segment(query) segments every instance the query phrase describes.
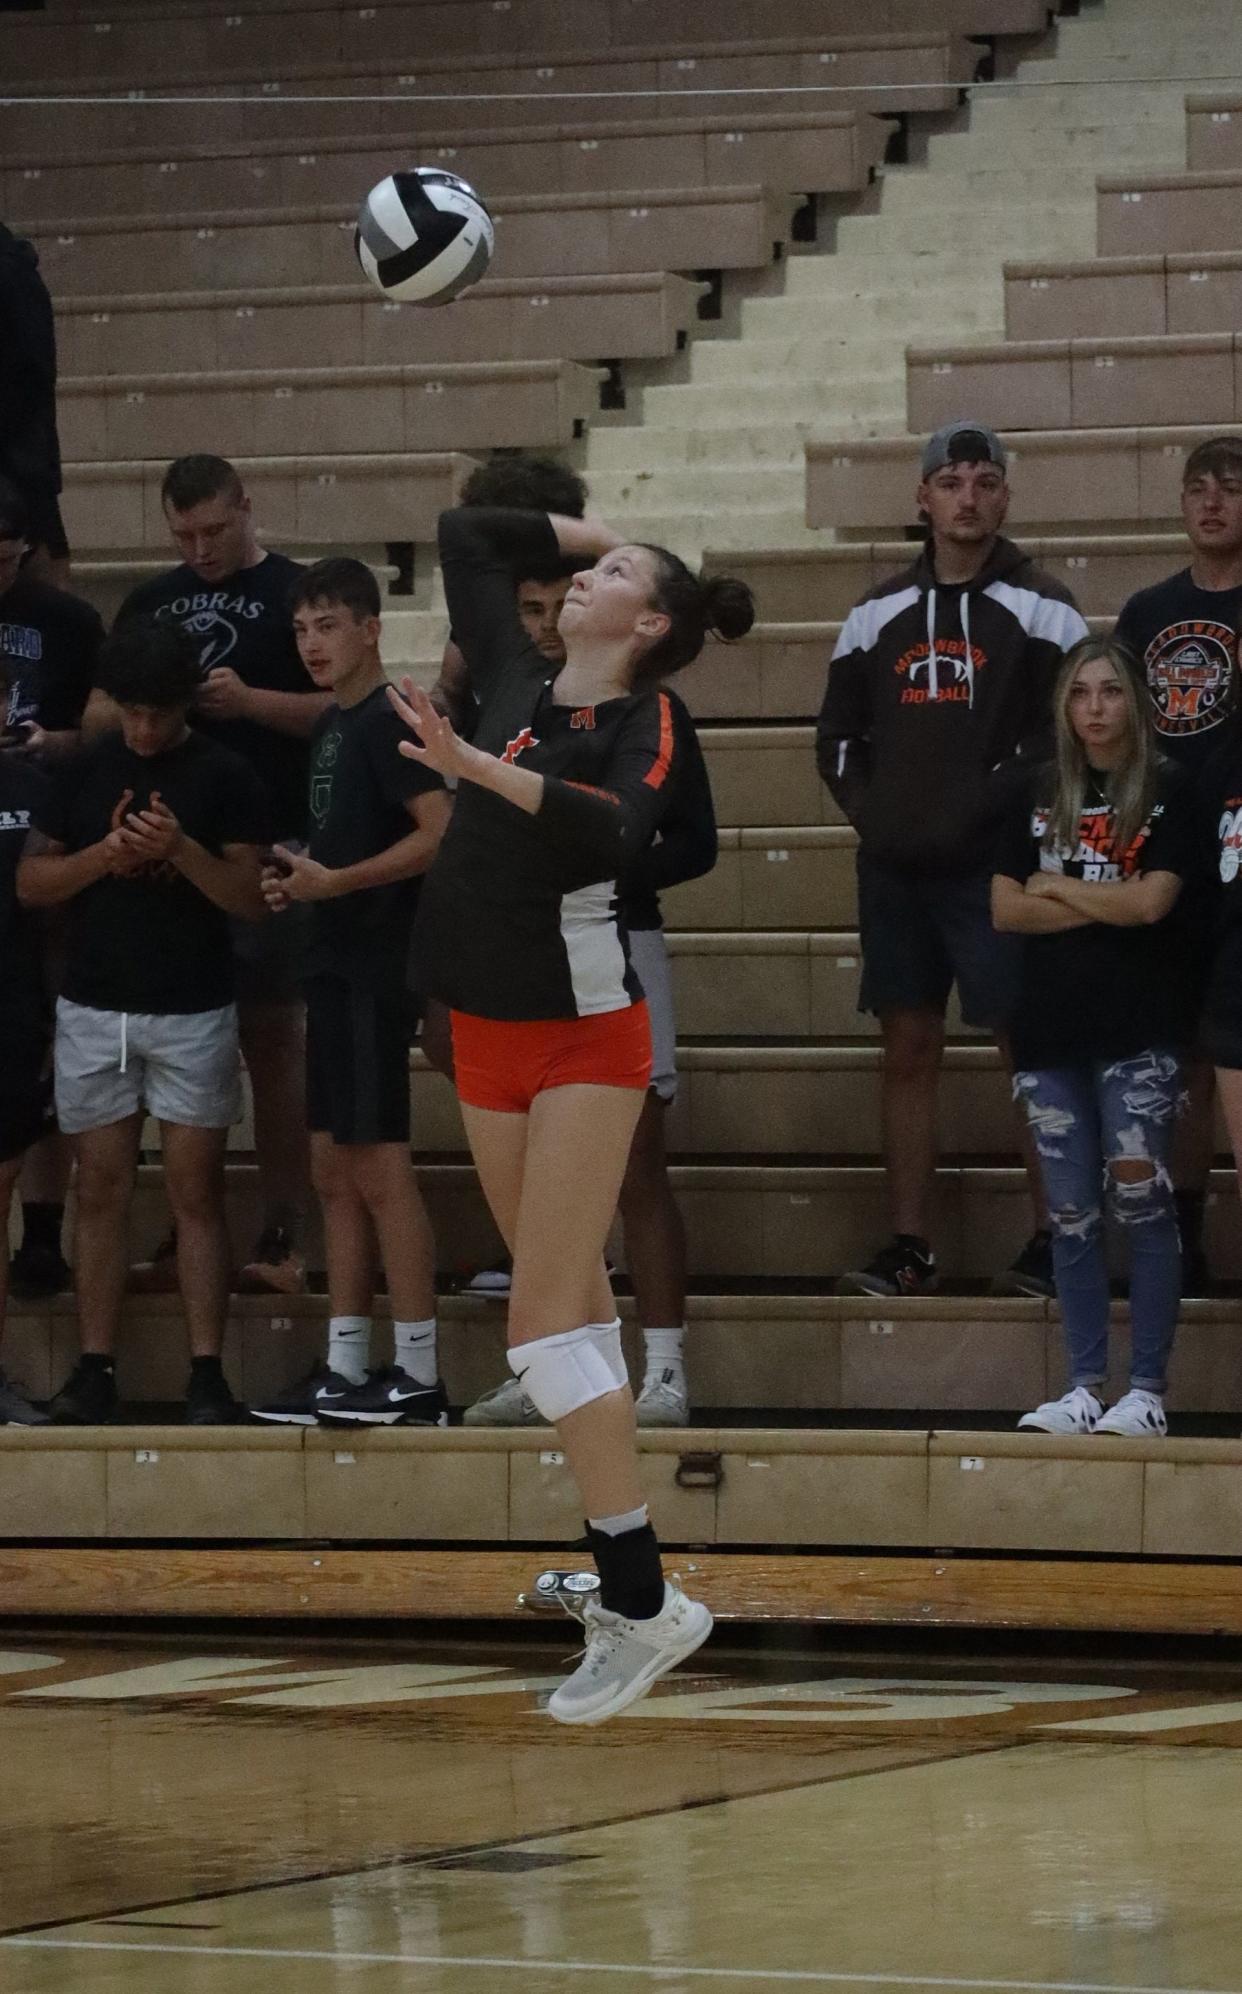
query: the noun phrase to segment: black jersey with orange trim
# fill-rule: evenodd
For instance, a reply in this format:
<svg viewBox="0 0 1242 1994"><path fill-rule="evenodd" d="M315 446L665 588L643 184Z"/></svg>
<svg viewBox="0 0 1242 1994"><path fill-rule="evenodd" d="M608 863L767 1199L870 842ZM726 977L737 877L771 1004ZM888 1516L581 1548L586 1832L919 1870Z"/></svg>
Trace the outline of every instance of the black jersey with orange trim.
<svg viewBox="0 0 1242 1994"><path fill-rule="evenodd" d="M545 514L464 507L441 515L440 556L451 621L480 704L474 745L545 777L541 808L533 815L478 785L461 782L447 834L424 884L414 935L413 973L418 990L473 1015L515 1020L584 1016L621 1009L644 994L629 961L616 884L651 842L667 811L683 755L670 693L656 687L580 709L561 705L552 697L556 671L525 633L517 613L513 574L538 569L557 557L557 542Z"/></svg>

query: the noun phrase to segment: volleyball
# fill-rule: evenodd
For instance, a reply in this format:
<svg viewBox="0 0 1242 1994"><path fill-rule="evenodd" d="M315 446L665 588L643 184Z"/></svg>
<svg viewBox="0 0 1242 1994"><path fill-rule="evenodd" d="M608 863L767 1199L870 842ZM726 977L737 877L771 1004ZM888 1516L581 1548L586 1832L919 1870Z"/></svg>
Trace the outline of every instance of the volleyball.
<svg viewBox="0 0 1242 1994"><path fill-rule="evenodd" d="M476 282L489 266L494 244L492 219L475 190L463 179L440 169L420 167L391 174L371 190L361 208L355 235L356 256L367 278L387 297L400 302L424 306L447 304Z"/></svg>

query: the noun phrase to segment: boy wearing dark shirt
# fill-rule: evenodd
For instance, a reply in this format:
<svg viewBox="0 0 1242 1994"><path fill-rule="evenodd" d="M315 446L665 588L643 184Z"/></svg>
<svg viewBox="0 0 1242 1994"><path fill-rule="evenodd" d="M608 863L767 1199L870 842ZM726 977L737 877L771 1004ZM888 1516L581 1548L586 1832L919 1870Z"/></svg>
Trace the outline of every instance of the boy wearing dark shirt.
<svg viewBox="0 0 1242 1994"><path fill-rule="evenodd" d="M422 875L434 858L449 817L449 796L440 778L397 752L405 731L389 703L379 649L381 600L374 576L362 562L343 558L322 561L301 575L291 602L300 657L313 682L334 695L311 743L309 848L303 854L278 844L262 879L267 903L281 921L293 906L310 910L306 955L307 1049L306 1091L313 1178L323 1209L330 1301L328 1360L255 1415L275 1423L445 1424L448 1404L437 1376L434 1242L410 1158L409 1057L413 1018L405 981L410 933ZM396 1364L368 1375L374 1288L373 1238L378 1241L393 1318Z"/></svg>
<svg viewBox="0 0 1242 1994"><path fill-rule="evenodd" d="M193 1424L227 1423L238 1411L220 1368L230 1266L223 1208L226 1131L240 1116L237 1019L229 919L263 919L258 856L268 830L267 804L258 781L243 760L191 730L186 719L200 669L193 645L177 628L143 623L114 634L101 653L100 682L120 710L121 731L98 740L68 767L38 814L16 883L23 906L69 905L66 965L56 1016L55 1083L59 1126L78 1140L77 1281L82 1358L51 1406L54 1417L69 1423L97 1423L115 1410L114 1350L127 1276L125 1238L143 1120L148 1113L159 1119L166 1186L177 1224L177 1270L193 1354L186 1415Z"/></svg>
<svg viewBox="0 0 1242 1994"><path fill-rule="evenodd" d="M1160 583L1133 594L1122 608L1115 634L1145 670L1155 730L1163 753L1182 769L1216 827L1219 770L1227 770L1226 788L1230 787L1238 757L1242 695L1239 679L1239 634L1242 630L1242 439L1224 435L1197 445L1187 458L1183 477L1182 516L1192 550L1191 564ZM1214 1078L1211 1060L1193 1051L1183 1065L1187 1101L1174 1150L1173 1171L1183 1252L1184 1293L1204 1294L1209 1284L1202 1242L1206 1190L1214 1146L1212 1119ZM1211 886L1191 878L1183 895L1183 925L1202 993L1206 988L1211 965L1213 918Z"/></svg>
<svg viewBox="0 0 1242 1994"><path fill-rule="evenodd" d="M5 967L0 983L0 1164L0 1326L3 1330L9 1279L8 1220L13 1194L25 1154L40 1141L49 1123L51 1103L50 1029L36 921L18 904L15 886L18 863L33 823L46 798L47 780L33 768L11 757L0 756L0 959ZM0 1372L0 1424L46 1424L46 1416L34 1410Z"/></svg>

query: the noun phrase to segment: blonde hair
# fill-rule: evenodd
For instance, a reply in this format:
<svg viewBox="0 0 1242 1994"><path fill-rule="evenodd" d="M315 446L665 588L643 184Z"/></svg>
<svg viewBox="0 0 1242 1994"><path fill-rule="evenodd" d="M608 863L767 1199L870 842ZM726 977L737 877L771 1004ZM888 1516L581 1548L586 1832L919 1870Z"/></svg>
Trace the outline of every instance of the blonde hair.
<svg viewBox="0 0 1242 1994"><path fill-rule="evenodd" d="M1046 849L1077 850L1090 773L1085 745L1074 729L1070 713L1072 688L1081 666L1101 659L1111 665L1123 689L1128 725L1125 756L1107 776L1114 854L1127 851L1146 823L1155 801L1159 758L1151 722L1147 687L1136 662L1126 648L1114 640L1086 637L1066 654L1055 683L1052 705L1055 730L1055 780L1043 842Z"/></svg>

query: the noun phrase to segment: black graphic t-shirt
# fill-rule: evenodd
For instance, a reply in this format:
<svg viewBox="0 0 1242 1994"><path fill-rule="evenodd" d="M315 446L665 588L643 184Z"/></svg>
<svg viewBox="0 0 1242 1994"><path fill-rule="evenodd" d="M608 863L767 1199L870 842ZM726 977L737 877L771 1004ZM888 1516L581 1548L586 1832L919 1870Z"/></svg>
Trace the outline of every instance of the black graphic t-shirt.
<svg viewBox="0 0 1242 1994"><path fill-rule="evenodd" d="M234 969L228 916L169 862L126 877L107 875L70 902L67 963L62 992L72 1002L100 1009L153 1014L187 1013L223 1007L234 999ZM270 807L259 780L241 757L192 731L180 745L158 756L140 756L128 750L120 734L108 734L61 767L36 817L37 828L72 853L98 843L131 811L142 810L157 792L190 836L217 856L227 844L265 844L271 837Z"/></svg>
<svg viewBox="0 0 1242 1994"><path fill-rule="evenodd" d="M381 686L348 709L333 705L321 719L311 740L309 854L315 860L334 869L353 865L382 853L416 828L406 804L419 795L444 787L439 775L397 752L399 741L410 739ZM306 964L308 975L333 975L371 988L389 979L403 983L421 878L412 878L312 904Z"/></svg>
<svg viewBox="0 0 1242 1994"><path fill-rule="evenodd" d="M246 685L258 689L312 695L316 692L299 658L293 633L288 596L302 568L286 556L268 552L260 562L220 583L207 584L186 564L136 587L118 612L117 625L134 618L170 619L180 624L199 645L203 674L218 666L229 666ZM195 729L246 758L271 794L278 836L304 835L308 742L246 719L215 721L191 714Z"/></svg>
<svg viewBox="0 0 1242 1994"><path fill-rule="evenodd" d="M1152 706L1153 721L1162 751L1195 776L1227 737L1237 733L1242 702L1239 693L1239 632L1242 628L1242 588L1212 592L1196 586L1188 568L1165 581L1132 595L1121 611L1115 633L1144 667Z"/></svg>
<svg viewBox="0 0 1242 1994"><path fill-rule="evenodd" d="M1200 991L1193 956L1184 948L1180 903L1160 923L1124 928L1099 922L1058 933L1019 936L1023 949L1021 991L1009 1029L1017 1069L1053 1068L1129 1058L1151 1048L1184 1046L1194 1032ZM1052 770L1035 770L1015 793L997 845L993 871L1023 884L1039 870L1093 883L1117 882L1158 870L1186 877L1194 869L1196 828L1192 794L1180 772L1165 764L1149 819L1125 852L1114 849L1110 805L1100 792L1085 807L1075 850L1047 850L1042 843L1049 815L1041 800L1052 792Z"/></svg>
<svg viewBox="0 0 1242 1994"><path fill-rule="evenodd" d="M16 734L30 722L48 731L77 730L93 683L98 653L104 634L101 619L90 604L63 590L47 586L20 573L10 589L0 596L0 716L5 734Z"/></svg>
<svg viewBox="0 0 1242 1994"><path fill-rule="evenodd" d="M42 973L38 918L18 904L15 885L17 866L30 831L49 796L48 780L34 769L11 758L0 758L0 964L0 1033L10 1058L19 1057L18 1045L45 1029L47 1008Z"/></svg>

